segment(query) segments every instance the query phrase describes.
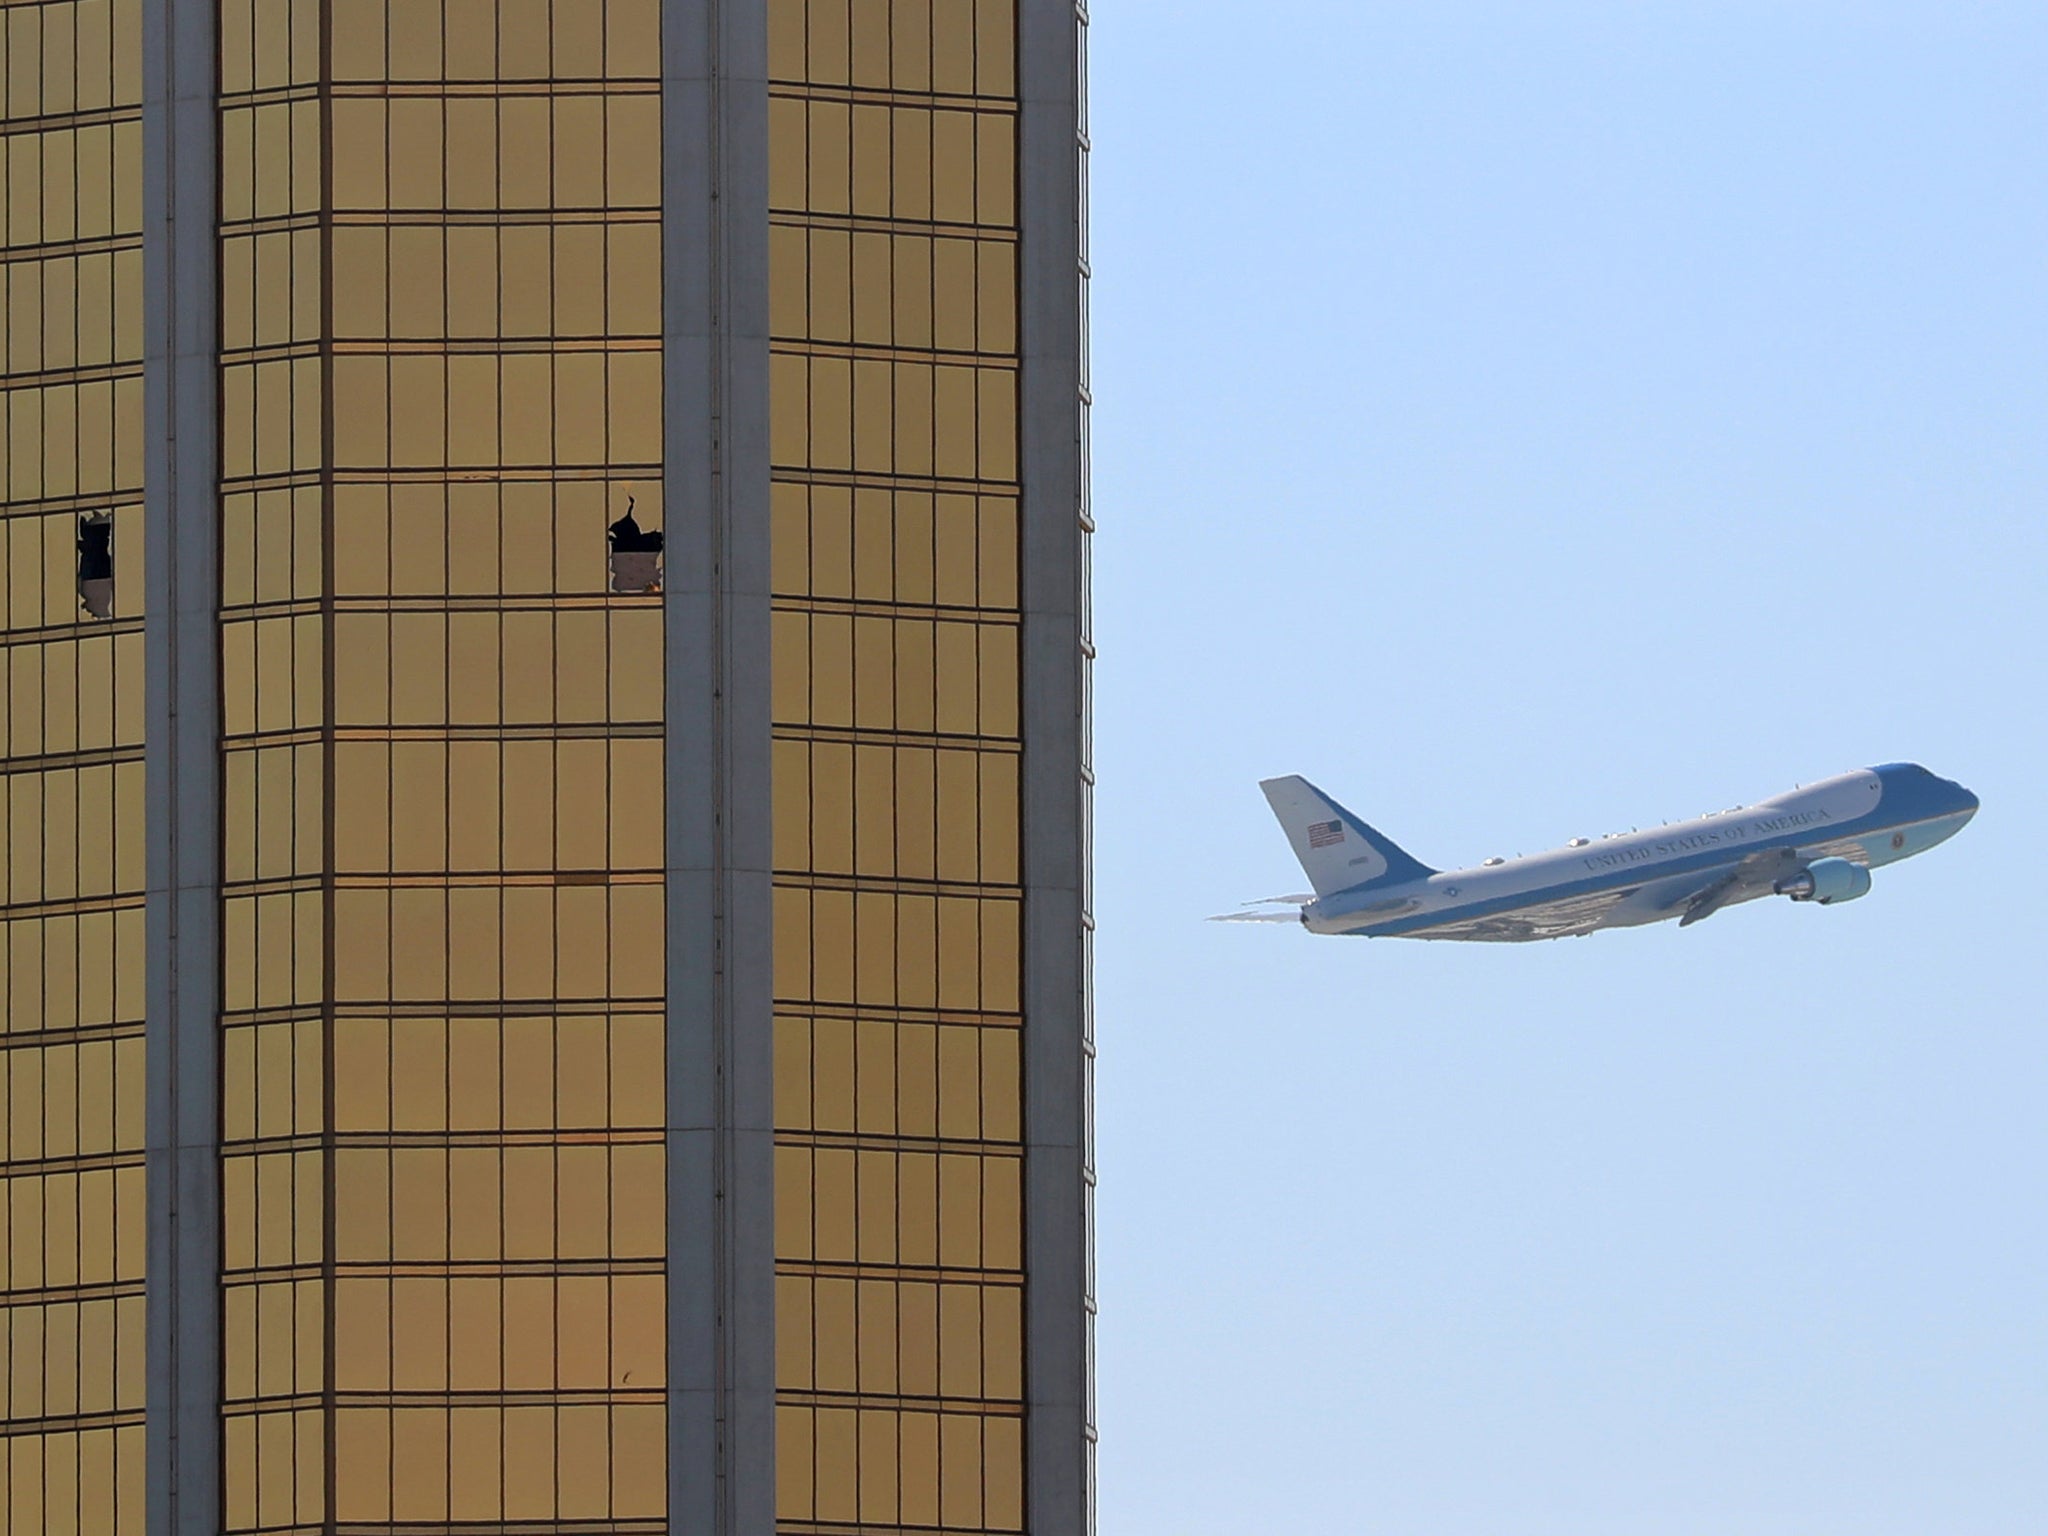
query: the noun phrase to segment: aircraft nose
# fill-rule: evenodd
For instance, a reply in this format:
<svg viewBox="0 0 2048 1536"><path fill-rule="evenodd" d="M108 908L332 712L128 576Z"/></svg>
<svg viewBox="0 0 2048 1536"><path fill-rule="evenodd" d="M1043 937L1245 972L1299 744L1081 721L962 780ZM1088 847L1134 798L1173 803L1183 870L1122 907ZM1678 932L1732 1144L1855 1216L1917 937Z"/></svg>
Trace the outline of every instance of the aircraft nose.
<svg viewBox="0 0 2048 1536"><path fill-rule="evenodd" d="M1973 792L1953 781L1948 781L1957 798L1959 813L1966 816L1974 816L1980 805L1979 799Z"/></svg>

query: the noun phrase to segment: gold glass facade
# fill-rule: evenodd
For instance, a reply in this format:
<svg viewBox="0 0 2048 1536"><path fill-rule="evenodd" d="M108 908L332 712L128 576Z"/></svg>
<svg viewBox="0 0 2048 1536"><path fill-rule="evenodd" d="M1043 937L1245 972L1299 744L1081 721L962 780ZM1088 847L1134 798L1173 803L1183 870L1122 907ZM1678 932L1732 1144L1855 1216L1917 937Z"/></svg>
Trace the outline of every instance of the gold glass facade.
<svg viewBox="0 0 2048 1536"><path fill-rule="evenodd" d="M1016 16L1013 0L771 0L770 15L771 391L773 482L778 1512L782 1531L1017 1532L1024 1522L1018 301Z"/></svg>
<svg viewBox="0 0 2048 1536"><path fill-rule="evenodd" d="M1041 1524L1069 1521L1026 1433L1025 1146L1067 1148L1048 1116L1063 1030L1057 965L1036 972L1026 1033L1018 0L267 0L166 4L145 81L143 0L0 0L0 1532L143 1536L144 1502L179 1487L222 1536L663 1533L715 1506L766 1522L768 1418L768 1209L773 1209L775 1523L790 1536L1021 1533L1031 1477ZM159 837L144 847L144 285L165 434L150 467L162 594L210 589L217 510L218 614L163 599L157 690L193 688L192 655L218 664L219 798L211 792L212 700L149 694ZM1034 1380L1058 1377L1062 1247L1085 1223L1079 1177L1070 1232L1034 1249ZM1061 767L1064 700L1042 685L1031 707L1035 808ZM667 470L681 528L673 639L655 569ZM1036 935L1065 857L1053 815L1030 845ZM759 810L773 801L772 1023L760 924ZM153 1075L144 1094L145 883L170 919L149 936ZM216 272L184 243L217 173ZM773 1033L774 1176L752 1161ZM664 132L677 155L667 264L676 334L664 336ZM215 366L217 501L201 390L169 387ZM1036 539L1032 591L1063 583L1057 539ZM664 373L690 413L664 466ZM217 854L221 899L207 919L170 898L211 884ZM154 1151L185 1172L143 1185L146 1097ZM157 1252L145 1370L144 1244ZM664 15L676 115L663 127Z"/></svg>
<svg viewBox="0 0 2048 1536"><path fill-rule="evenodd" d="M140 0L9 0L0 6L0 1529L28 1533L140 1533L143 1514L143 902ZM77 551L83 517L112 515L115 593L111 618L91 619L81 606Z"/></svg>
<svg viewBox="0 0 2048 1536"><path fill-rule="evenodd" d="M641 526L661 527L660 6L644 0L221 0L220 55L224 973L222 1060L224 1506L227 1531L666 1530L663 757L663 615L659 593L610 591L605 529L635 501Z"/></svg>

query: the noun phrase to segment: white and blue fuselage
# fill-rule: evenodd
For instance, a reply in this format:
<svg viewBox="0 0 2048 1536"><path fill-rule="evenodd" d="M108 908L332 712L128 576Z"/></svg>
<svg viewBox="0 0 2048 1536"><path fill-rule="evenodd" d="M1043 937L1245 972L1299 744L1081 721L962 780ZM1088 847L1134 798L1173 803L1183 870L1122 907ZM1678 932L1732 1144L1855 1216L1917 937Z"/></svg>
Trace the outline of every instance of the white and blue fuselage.
<svg viewBox="0 0 2048 1536"><path fill-rule="evenodd" d="M1673 919L1689 924L1736 903L1776 894L1827 904L1857 898L1870 888L1869 871L1925 851L1959 832L1979 808L1973 793L1916 765L1894 764L1839 775L1745 807L1644 831L1575 842L1553 851L1452 871L1429 870L1299 777L1262 784L1316 891L1301 907L1300 922L1313 933L1510 942L1570 936Z"/></svg>

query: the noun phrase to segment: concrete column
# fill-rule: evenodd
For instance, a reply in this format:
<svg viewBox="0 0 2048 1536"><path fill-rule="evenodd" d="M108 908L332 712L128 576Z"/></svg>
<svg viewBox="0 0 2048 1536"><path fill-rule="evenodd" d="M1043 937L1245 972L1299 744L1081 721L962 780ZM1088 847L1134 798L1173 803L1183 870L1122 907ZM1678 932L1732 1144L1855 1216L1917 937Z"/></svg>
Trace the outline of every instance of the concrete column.
<svg viewBox="0 0 2048 1536"><path fill-rule="evenodd" d="M663 11L665 503L666 526L670 1529L695 1536L770 1536L774 1522L774 1356L769 593L767 0L667 0Z"/></svg>
<svg viewBox="0 0 2048 1536"><path fill-rule="evenodd" d="M146 1505L149 1536L212 1536L220 1529L220 1228L217 1031L220 906L217 639L217 315L215 14L211 0L144 0L144 209L147 889L146 1068L147 1280Z"/></svg>
<svg viewBox="0 0 2048 1536"><path fill-rule="evenodd" d="M1025 960L1027 1524L1033 1536L1086 1536L1094 1526L1092 1154L1093 1048L1091 984L1089 668L1092 663L1088 609L1085 300L1085 126L1082 109L1085 14L1073 0L1020 0L1021 448L1023 499L1023 656Z"/></svg>

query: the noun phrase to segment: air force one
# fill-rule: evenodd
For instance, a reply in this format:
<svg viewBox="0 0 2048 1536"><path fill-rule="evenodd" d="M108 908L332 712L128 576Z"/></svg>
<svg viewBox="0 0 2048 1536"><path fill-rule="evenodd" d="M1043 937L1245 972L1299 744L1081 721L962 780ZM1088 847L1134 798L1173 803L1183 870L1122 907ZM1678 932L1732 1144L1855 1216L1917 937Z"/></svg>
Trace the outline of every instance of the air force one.
<svg viewBox="0 0 2048 1536"><path fill-rule="evenodd" d="M1772 895L1829 905L1856 899L1871 890L1872 869L1901 861L1945 841L1969 822L1980 804L1972 792L1915 764L1891 764L1839 775L1748 806L1640 832L1577 840L1555 851L1448 872L1428 868L1298 775L1267 780L1261 786L1314 889L1313 894L1275 898L1248 907L1299 906L1299 914L1271 911L1231 913L1219 921L1298 921L1312 933L1501 942L1552 939L1675 919L1684 927L1737 903Z"/></svg>

